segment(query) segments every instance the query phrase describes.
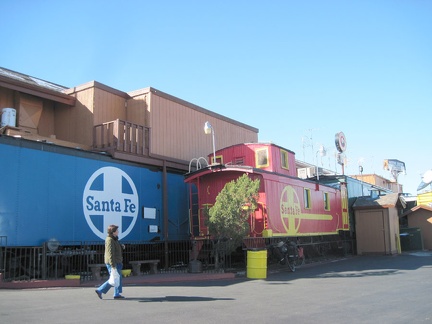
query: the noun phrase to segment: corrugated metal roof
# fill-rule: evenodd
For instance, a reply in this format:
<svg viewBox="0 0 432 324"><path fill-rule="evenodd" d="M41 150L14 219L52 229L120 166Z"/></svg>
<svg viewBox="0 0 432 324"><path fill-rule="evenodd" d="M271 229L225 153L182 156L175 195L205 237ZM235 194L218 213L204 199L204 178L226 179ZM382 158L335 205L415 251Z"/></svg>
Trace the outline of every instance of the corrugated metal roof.
<svg viewBox="0 0 432 324"><path fill-rule="evenodd" d="M61 103L71 106L75 106L76 98L65 93L66 87L33 77L1 67L0 68L0 86L9 89L17 91Z"/></svg>
<svg viewBox="0 0 432 324"><path fill-rule="evenodd" d="M403 197L400 193L392 193L384 195L375 197L370 196L366 196L358 197L353 205L353 209L370 209L379 207L382 208L394 207L398 205L405 207L405 201Z"/></svg>
<svg viewBox="0 0 432 324"><path fill-rule="evenodd" d="M2 76L32 85L55 91L62 92L68 88L57 84L56 84L37 78L27 75L1 67L0 68L0 76Z"/></svg>

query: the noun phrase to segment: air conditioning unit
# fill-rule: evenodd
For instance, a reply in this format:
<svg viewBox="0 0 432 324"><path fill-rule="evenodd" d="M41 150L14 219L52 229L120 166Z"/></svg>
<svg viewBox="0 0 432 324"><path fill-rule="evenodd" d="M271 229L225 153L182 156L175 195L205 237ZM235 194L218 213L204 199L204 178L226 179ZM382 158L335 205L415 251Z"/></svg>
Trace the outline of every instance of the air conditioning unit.
<svg viewBox="0 0 432 324"><path fill-rule="evenodd" d="M298 177L304 179L305 179L317 176L316 175L316 168L314 167L309 167L305 168L302 168L298 169Z"/></svg>
<svg viewBox="0 0 432 324"><path fill-rule="evenodd" d="M301 168L297 170L297 176L302 179L308 178L307 177L307 176L305 168Z"/></svg>

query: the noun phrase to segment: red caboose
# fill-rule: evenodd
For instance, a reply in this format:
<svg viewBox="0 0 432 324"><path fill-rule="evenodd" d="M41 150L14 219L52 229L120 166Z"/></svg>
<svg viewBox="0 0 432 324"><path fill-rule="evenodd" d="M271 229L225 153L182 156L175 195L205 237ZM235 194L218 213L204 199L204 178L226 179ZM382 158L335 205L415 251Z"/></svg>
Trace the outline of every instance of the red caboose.
<svg viewBox="0 0 432 324"><path fill-rule="evenodd" d="M244 172L252 179L260 179L259 207L250 213L250 237L295 237L337 234L341 231L349 230L347 193L345 184L341 183L340 189L318 183L320 179L312 180L300 179L297 174L294 152L273 144L266 144L252 143L235 145L216 151L216 160L211 154L210 159L217 162L187 174L184 181L190 184L190 214L191 234L193 238L205 237L209 235L205 222L203 208L213 206L217 196L227 182L238 179Z"/></svg>

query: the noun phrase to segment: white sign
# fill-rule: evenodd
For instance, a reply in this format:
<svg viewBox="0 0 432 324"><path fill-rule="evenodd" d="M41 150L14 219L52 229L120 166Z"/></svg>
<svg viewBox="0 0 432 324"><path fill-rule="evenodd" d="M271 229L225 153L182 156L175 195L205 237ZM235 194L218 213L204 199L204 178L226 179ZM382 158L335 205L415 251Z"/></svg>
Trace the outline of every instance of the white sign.
<svg viewBox="0 0 432 324"><path fill-rule="evenodd" d="M150 208L144 207L143 210L143 218L146 219L156 219L156 208Z"/></svg>
<svg viewBox="0 0 432 324"><path fill-rule="evenodd" d="M158 233L158 226L156 225L149 225L149 233Z"/></svg>
<svg viewBox="0 0 432 324"><path fill-rule="evenodd" d="M85 187L83 195L83 209L86 220L89 226L96 235L104 240L107 235L107 227L112 224L119 226L119 239L126 237L132 230L137 220L139 208L139 197L134 183L130 177L122 170L114 167L103 167L96 171L89 179ZM101 230L96 227L94 221L98 219L102 219L103 229ZM129 224L127 228L123 228L123 218L130 218L125 224Z"/></svg>

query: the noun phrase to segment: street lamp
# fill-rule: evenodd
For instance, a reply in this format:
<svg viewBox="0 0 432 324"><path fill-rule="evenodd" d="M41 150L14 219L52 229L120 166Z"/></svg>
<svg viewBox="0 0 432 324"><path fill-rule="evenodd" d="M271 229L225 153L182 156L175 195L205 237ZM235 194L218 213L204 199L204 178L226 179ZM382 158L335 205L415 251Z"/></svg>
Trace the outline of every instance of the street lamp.
<svg viewBox="0 0 432 324"><path fill-rule="evenodd" d="M321 157L321 165L323 165L322 161L322 157L326 156L327 151L325 147L322 145L320 145L320 147L318 151L316 153L316 167L317 179L319 182L319 174L318 157L317 158L318 154L319 153Z"/></svg>
<svg viewBox="0 0 432 324"><path fill-rule="evenodd" d="M207 135L211 133L212 134L213 152L213 163L211 164L215 163L216 159L215 150L215 140L214 129L211 124L207 121L204 125L204 131Z"/></svg>

